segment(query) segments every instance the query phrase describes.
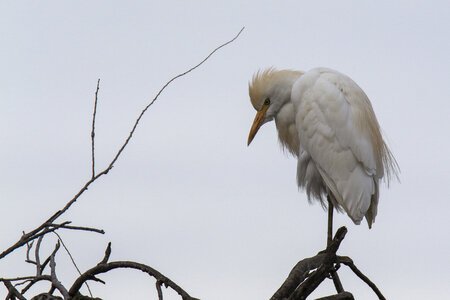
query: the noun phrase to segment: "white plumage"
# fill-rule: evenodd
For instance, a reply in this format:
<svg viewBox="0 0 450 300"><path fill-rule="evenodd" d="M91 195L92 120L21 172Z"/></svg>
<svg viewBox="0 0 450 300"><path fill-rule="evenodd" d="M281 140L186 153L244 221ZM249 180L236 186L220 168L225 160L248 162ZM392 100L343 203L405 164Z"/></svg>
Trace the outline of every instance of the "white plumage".
<svg viewBox="0 0 450 300"><path fill-rule="evenodd" d="M297 176L299 187L306 189L309 200L316 199L325 205L324 199L329 192L334 205L339 210L345 210L349 217L358 225L365 216L370 228L375 219L379 196L379 181L384 175L389 179L391 173L395 175L399 168L381 135L379 126L368 97L356 83L348 77L334 70L323 68L315 68L305 73L297 71L269 69L255 74L249 85L250 99L257 112L249 137L248 144L250 144L261 125L274 119L277 127L280 142L285 148L298 157Z"/></svg>

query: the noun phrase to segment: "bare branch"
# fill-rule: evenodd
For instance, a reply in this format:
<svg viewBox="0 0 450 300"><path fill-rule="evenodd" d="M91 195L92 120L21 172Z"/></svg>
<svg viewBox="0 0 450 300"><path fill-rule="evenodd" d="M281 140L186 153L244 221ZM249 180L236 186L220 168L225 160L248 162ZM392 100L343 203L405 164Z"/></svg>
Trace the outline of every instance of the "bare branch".
<svg viewBox="0 0 450 300"><path fill-rule="evenodd" d="M60 235L56 232L53 233L58 237L58 239L61 243L69 256L72 262L72 263L76 269L79 275L81 275L81 272L76 263L71 253L68 248L67 248ZM86 286L91 297L93 297L91 290L87 282L85 282Z"/></svg>
<svg viewBox="0 0 450 300"><path fill-rule="evenodd" d="M1 259L18 248L40 236L56 230L56 228L50 229L45 229L59 217L69 209L88 188L92 183L102 176L107 174L111 170L123 151L126 147L131 139L141 119L145 113L158 98L165 88L175 80L189 73L197 68L212 56L215 52L236 40L244 29L244 26L233 39L217 47L211 52L198 64L186 71L175 76L164 85L150 102L142 111L136 120L133 127L125 141L109 164L108 167L101 172L91 177L71 200L60 210L55 213L45 222L30 232L25 234L14 244L0 254L0 259ZM95 155L93 151L91 155ZM97 114L95 111L93 115Z"/></svg>
<svg viewBox="0 0 450 300"><path fill-rule="evenodd" d="M22 277L8 278L0 278L0 281L3 282L7 281L11 282L14 281L31 280L35 278L37 276L20 276Z"/></svg>
<svg viewBox="0 0 450 300"><path fill-rule="evenodd" d="M197 300L191 296L179 286L171 280L163 275L161 273L147 265L129 261L116 261L102 264L99 264L83 273L80 277L76 279L72 286L69 290L69 295L73 297L79 290L84 282L91 279L96 275L107 272L114 269L123 268L129 268L139 270L146 273L154 278L158 281L171 288L175 291L181 296L183 300Z"/></svg>
<svg viewBox="0 0 450 300"><path fill-rule="evenodd" d="M36 271L36 276L38 276L42 275L42 270L40 262L40 254L39 256L40 246L44 236L40 236L37 241L35 249L35 253Z"/></svg>
<svg viewBox="0 0 450 300"><path fill-rule="evenodd" d="M107 248L106 248L104 257L100 263L98 265L107 263L109 259L111 252L111 242L109 242Z"/></svg>
<svg viewBox="0 0 450 300"><path fill-rule="evenodd" d="M30 252L33 246L34 242L34 241L29 242L31 243L26 243L27 247L26 255L26 259L25 262L30 263L35 265L36 263L36 262L30 259Z"/></svg>
<svg viewBox="0 0 450 300"><path fill-rule="evenodd" d="M346 227L340 227L337 231L334 238L328 246L326 250L313 257L301 260L294 267L283 284L271 298L271 300L286 299L305 299L333 270L334 272L333 263L336 256L336 252L345 236L347 231Z"/></svg>
<svg viewBox="0 0 450 300"><path fill-rule="evenodd" d="M59 249L59 245L58 247L55 247L55 249L53 251L47 258L41 266L41 274L45 268L50 261L52 255L53 257Z"/></svg>
<svg viewBox="0 0 450 300"><path fill-rule="evenodd" d="M30 280L29 281L28 285L24 287L21 291L21 294L23 294L25 293L36 283L43 280L51 282L52 280L50 275L42 275L40 276L34 277Z"/></svg>
<svg viewBox="0 0 450 300"><path fill-rule="evenodd" d="M162 282L158 280L155 283L158 295L158 299L161 300L163 300L163 293L161 288Z"/></svg>
<svg viewBox="0 0 450 300"><path fill-rule="evenodd" d="M22 296L19 292L11 283L12 282L7 281L3 281L4 284L8 290L8 294L6 298L7 299L15 299L15 297L16 297L21 300L26 300L26 298Z"/></svg>
<svg viewBox="0 0 450 300"><path fill-rule="evenodd" d="M0 278L0 282L5 282L3 283L9 282L9 283L13 281L24 281L22 282L16 283L15 286L18 286L24 284L28 282L28 285L24 288L22 290L19 294L23 295L31 286L37 282L44 280L51 282L52 281L51 276L47 275L42 275L40 276L28 276L12 278ZM8 296L7 299L9 299Z"/></svg>
<svg viewBox="0 0 450 300"><path fill-rule="evenodd" d="M291 271L288 276L288 277L282 285L277 291L270 299L273 300L282 299L286 298L294 292L298 285L311 275L309 271L316 269L323 263L326 254L318 254L316 256L304 259L298 262Z"/></svg>
<svg viewBox="0 0 450 300"><path fill-rule="evenodd" d="M179 78L184 76L197 68L210 58L215 52L231 43L238 38L240 34L241 34L245 27L243 27L234 38L217 47L206 56L201 62L184 72L177 75L172 78L160 89L156 95L150 102L141 112L136 120L134 125L131 131L126 139L124 143L115 156L106 170L110 170L125 148L129 142L133 135L141 119L145 113L154 103L165 89L168 86L174 81Z"/></svg>
<svg viewBox="0 0 450 300"><path fill-rule="evenodd" d="M333 265L336 257L336 252L340 245L348 230L344 227L340 227L336 232L335 237L331 243L327 248L325 252L325 256L323 262L320 267L313 272L293 293L288 299L297 299L301 300L306 299L307 296L314 291L333 269Z"/></svg>
<svg viewBox="0 0 450 300"><path fill-rule="evenodd" d="M59 290L59 292L63 295L64 299L69 299L69 295L67 290L57 278L56 271L55 255L57 250L60 247L59 240L56 246L54 252L51 256L50 260L51 276L52 282L52 286Z"/></svg>
<svg viewBox="0 0 450 300"><path fill-rule="evenodd" d="M22 289L21 294L23 294L29 289L36 283L40 281L44 280L52 282L52 277L48 275L38 275L34 276L29 276L6 279L0 278L0 281L15 281L26 280L22 283L17 284L23 284L29 282L27 286ZM41 266L41 274L46 266L50 261L51 257L54 257L59 248L59 243L58 243L52 253L44 262Z"/></svg>
<svg viewBox="0 0 450 300"><path fill-rule="evenodd" d="M95 124L97 108L98 95L100 79L98 79L97 84L97 86L95 94L94 108L92 121L91 140L91 145L92 163L92 177L90 178L94 178L95 176Z"/></svg>
<svg viewBox="0 0 450 300"><path fill-rule="evenodd" d="M93 228L89 227L77 226L65 225L61 225L63 226L59 226L59 228L75 230L86 231L97 232L95 233L105 234L105 231L102 229Z"/></svg>

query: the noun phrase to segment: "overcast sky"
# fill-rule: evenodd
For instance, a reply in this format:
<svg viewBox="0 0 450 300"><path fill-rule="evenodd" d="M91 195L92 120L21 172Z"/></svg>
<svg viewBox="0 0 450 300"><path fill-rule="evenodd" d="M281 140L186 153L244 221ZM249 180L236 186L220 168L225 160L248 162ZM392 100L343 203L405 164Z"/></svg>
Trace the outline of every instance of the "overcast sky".
<svg viewBox="0 0 450 300"><path fill-rule="evenodd" d="M314 255L324 248L326 240L326 213L318 204L308 205L305 193L297 189L295 176L297 162L279 148L274 123L264 125L249 148L245 144L255 112L248 98L248 82L254 72L264 67L291 68L305 71L318 66L330 67L348 75L360 85L370 98L386 138L401 168L401 182L382 187L378 216L371 231L366 224L355 226L345 214L335 217L335 227L345 225L350 230L338 253L352 257L359 268L375 282L388 299L443 299L449 296L450 238L449 203L450 103L450 1L67 1L0 1L0 198L2 211L0 221L0 248L4 250L19 239L22 231L34 228L63 206L90 177L90 128L96 81L101 77L96 130L96 170L105 167L123 142L138 114L167 80L197 63L215 47L233 37L243 26L247 27L239 39L217 53L198 69L170 85L143 118L133 139L112 171L93 185L60 221L71 220L76 225L103 228L107 234L62 232L62 236L82 271L101 261L108 241L112 242L111 260L134 260L154 267L180 285L193 296L205 299L269 299L298 260ZM106 287L97 282L91 284L94 295L106 299L149 299L148 295L156 296L153 280L138 272L118 271L100 277L108 282ZM0 261L0 277L34 274L33 266L24 264L25 248ZM356 299L377 299L370 289L342 266L340 273L344 288L353 293ZM77 275L65 252L61 250L56 262L60 280L68 285ZM318 297L333 293L332 283L328 281L313 295ZM53 249L55 240L44 238L45 252ZM179 299L169 292L167 299ZM0 288L0 298L5 296L5 290Z"/></svg>

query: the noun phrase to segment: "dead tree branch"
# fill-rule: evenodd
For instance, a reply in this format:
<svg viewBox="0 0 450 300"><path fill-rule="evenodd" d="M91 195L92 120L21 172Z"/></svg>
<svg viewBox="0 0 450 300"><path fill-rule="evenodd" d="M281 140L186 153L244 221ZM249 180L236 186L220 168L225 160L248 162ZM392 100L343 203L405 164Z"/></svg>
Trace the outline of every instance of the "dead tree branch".
<svg viewBox="0 0 450 300"><path fill-rule="evenodd" d="M244 26L235 37L212 50L201 62L184 72L177 75L172 78L160 89L156 95L141 112L135 122L129 134L107 167L102 171L96 174L95 175L94 160L95 158L92 159L92 168L93 172L91 177L81 188L70 201L68 201L64 207L56 212L49 218L39 226L27 233L24 233L18 241L0 254L0 259L29 242L48 232L56 230L57 228L48 229L48 227L71 207L90 186L94 182L99 178L107 174L113 167L115 163L119 158L131 139L140 121L145 113L155 102L168 85L177 79L184 76L199 67L220 49L235 41L244 30ZM91 147L92 155L94 155L95 120L96 110L96 103L94 107L93 119L91 137ZM98 86L97 84L96 99L98 94Z"/></svg>
<svg viewBox="0 0 450 300"><path fill-rule="evenodd" d="M8 294L6 298L6 299L10 299L15 300L16 297L21 300L26 300L26 298L22 296L16 288L12 285L10 281L4 280L6 281L3 281L4 284L8 290Z"/></svg>
<svg viewBox="0 0 450 300"><path fill-rule="evenodd" d="M90 178L94 178L95 176L95 125L97 109L98 95L100 80L98 78L96 91L95 93L94 108L92 120L91 138L91 142L92 170L92 177Z"/></svg>
<svg viewBox="0 0 450 300"><path fill-rule="evenodd" d="M28 232L24 232L18 241L0 253L0 260L22 246L27 245L26 262L36 265L36 274L32 276L18 277L10 279L0 278L8 290L7 299L25 299L23 295L36 283L43 280L51 283L50 291L34 297L33 299L62 299L51 294L57 290L63 295L64 299L80 298L79 290L83 284L87 284L88 279L104 283L101 279L94 276L114 269L125 268L138 269L148 274L156 279L156 287L159 299L163 299L161 286L169 287L176 291L183 299L194 299L180 287L168 278L147 265L128 261L108 262L111 251L109 244L102 261L94 267L82 274L78 268L70 252L59 235L56 231L62 229L89 231L104 234L103 230L94 228L69 225L71 221L65 221L59 224L55 223L84 193L96 180L105 175L112 169L129 143L146 111L153 105L165 89L174 81L198 68L220 49L235 41L245 28L242 28L232 39L215 48L200 62L186 71L175 76L165 83L155 96L144 108L138 116L123 143L105 169L96 174L95 161L95 129L100 79L98 79L95 94L94 107L92 115L91 140L91 177L70 200L65 204L63 208L57 211L42 224ZM56 255L61 243L65 248L80 275L69 290L58 280L56 269ZM58 241L52 253L41 264L40 249L43 237L52 232L58 236ZM23 284L27 284L20 293L15 286ZM49 275L44 275L44 269L48 264L50 268ZM34 245L34 260L29 256ZM11 282L17 282L14 287Z"/></svg>
<svg viewBox="0 0 450 300"><path fill-rule="evenodd" d="M183 300L193 300L198 299L192 297L185 291L179 286L171 280L160 273L156 270L146 265L140 263L129 261L115 261L107 263L100 264L88 270L79 277L73 284L69 291L69 295L73 297L79 290L84 282L88 280L92 280L96 279L95 275L102 274L114 269L125 268L129 268L139 270L148 274L156 279L159 285L163 284L167 287L171 288L175 291L181 296Z"/></svg>
<svg viewBox="0 0 450 300"><path fill-rule="evenodd" d="M297 263L291 271L285 281L275 294L271 298L271 300L302 300L307 298L327 277L332 278L336 286L337 294L319 299L321 300L342 299L354 299L352 294L343 290L342 285L339 280L336 285L335 277L339 268L341 263L349 266L356 275L371 287L380 300L385 300L385 298L378 289L362 272L358 270L349 257L341 256L337 256L336 253L347 232L346 227L340 227L337 231L332 241L328 243L327 248L323 251L319 252L316 256L304 259Z"/></svg>
<svg viewBox="0 0 450 300"><path fill-rule="evenodd" d="M80 276L81 274L81 272L75 261L75 260L72 255L68 248L65 244L60 235L56 232L53 233L58 237L58 240L62 245L66 252L69 256L71 260L72 263L77 271ZM86 282L85 284L91 297L92 297L92 292L88 283Z"/></svg>
<svg viewBox="0 0 450 300"><path fill-rule="evenodd" d="M347 232L346 227L341 227L337 231L333 240L331 241L326 250L313 257L302 260L296 264L285 281L275 294L271 298L271 300L286 299L305 299L330 273L332 266L332 262L335 257L336 252Z"/></svg>
<svg viewBox="0 0 450 300"><path fill-rule="evenodd" d="M59 241L58 241L54 251L51 256L50 261L51 275L52 287L56 288L63 295L64 299L69 299L68 291L67 290L58 279L56 273L56 266L55 257L56 253L60 246L60 245Z"/></svg>
<svg viewBox="0 0 450 300"><path fill-rule="evenodd" d="M102 261L92 268L85 272L75 280L68 292L70 297L74 297L78 292L81 287L86 281L90 280L101 281L95 276L110 271L110 270L127 268L139 270L147 274L156 279L156 284L159 298L162 299L161 285L164 284L165 287L169 287L175 291L181 296L183 300L199 300L190 296L190 295L174 282L156 270L144 264L130 261L122 261L108 262L108 259L111 252L111 244L109 243Z"/></svg>

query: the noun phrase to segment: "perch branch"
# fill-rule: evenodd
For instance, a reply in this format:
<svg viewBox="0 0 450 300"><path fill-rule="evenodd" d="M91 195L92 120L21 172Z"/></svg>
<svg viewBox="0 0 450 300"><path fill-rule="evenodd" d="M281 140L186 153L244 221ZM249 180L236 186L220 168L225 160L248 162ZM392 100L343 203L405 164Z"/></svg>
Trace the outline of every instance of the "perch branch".
<svg viewBox="0 0 450 300"><path fill-rule="evenodd" d="M297 263L292 270L283 284L271 298L271 300L286 299L284 298L293 299L305 299L327 276L333 270L333 263L338 249L347 232L346 227L342 227L337 230L334 238L329 245L326 250L313 257L304 259Z"/></svg>
<svg viewBox="0 0 450 300"><path fill-rule="evenodd" d="M288 299L292 300L297 299L301 300L306 299L307 296L314 291L327 276L329 274L333 271L333 265L336 257L336 253L341 243L347 232L346 227L342 227L337 230L335 237L325 251L325 256L321 265L296 289Z"/></svg>
<svg viewBox="0 0 450 300"><path fill-rule="evenodd" d="M294 292L298 285L305 280L308 276L310 271L315 269L319 267L323 262L325 254L318 254L316 256L304 259L298 262L291 271L288 276L288 277L282 285L270 299L271 300L285 299Z"/></svg>

